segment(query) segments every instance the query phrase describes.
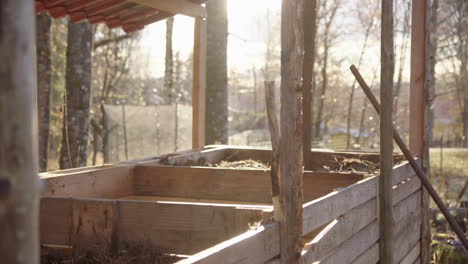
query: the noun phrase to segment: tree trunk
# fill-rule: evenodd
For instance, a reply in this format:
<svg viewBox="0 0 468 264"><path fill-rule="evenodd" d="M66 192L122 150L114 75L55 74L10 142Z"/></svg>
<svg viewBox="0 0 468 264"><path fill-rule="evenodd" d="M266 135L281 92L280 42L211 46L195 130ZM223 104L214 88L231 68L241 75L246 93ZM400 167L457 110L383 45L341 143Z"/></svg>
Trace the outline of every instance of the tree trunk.
<svg viewBox="0 0 468 264"><path fill-rule="evenodd" d="M280 177L280 210L279 214L280 230L280 250L281 264L296 264L301 263L302 237L302 225L303 183L302 179L303 169L303 148L302 144L303 136L302 109L302 82L303 50L303 0L298 0L282 1L281 22L281 90L280 149L279 165Z"/></svg>
<svg viewBox="0 0 468 264"><path fill-rule="evenodd" d="M228 29L227 4L226 0L209 1L206 5L207 13L207 45L206 88L206 144L211 144L216 142L223 143L227 143L228 139L228 112L227 107L228 103L227 82L227 43Z"/></svg>
<svg viewBox="0 0 468 264"><path fill-rule="evenodd" d="M36 16L36 42L37 74L37 89L38 123L38 147L39 171L47 171L47 163L48 141L49 133L50 111L51 74L51 45L50 41L51 19L49 15L45 14L40 14Z"/></svg>
<svg viewBox="0 0 468 264"><path fill-rule="evenodd" d="M63 129L63 136L60 157L60 169L86 166L87 158L89 115L91 87L91 58L93 35L92 26L87 23L74 24L69 21L68 28L68 40L66 70L66 82L65 105Z"/></svg>
<svg viewBox="0 0 468 264"><path fill-rule="evenodd" d="M39 182L37 171L38 160L37 153L37 144L36 81L34 36L35 18L33 1L19 0L0 0L0 56L2 60L0 66L0 262L8 264L17 263L23 263L34 264L39 263L39 236L38 232Z"/></svg>

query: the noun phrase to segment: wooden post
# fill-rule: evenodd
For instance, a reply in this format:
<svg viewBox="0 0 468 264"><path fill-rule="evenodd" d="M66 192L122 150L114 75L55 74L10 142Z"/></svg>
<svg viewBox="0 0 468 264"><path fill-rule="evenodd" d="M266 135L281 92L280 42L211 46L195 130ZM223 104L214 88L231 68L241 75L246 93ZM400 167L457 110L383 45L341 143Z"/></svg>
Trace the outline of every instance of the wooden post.
<svg viewBox="0 0 468 264"><path fill-rule="evenodd" d="M303 125L304 129L303 136L303 156L305 169L309 169L311 151L312 127L312 97L311 95L314 64L316 28L316 0L304 0L304 20L303 27L304 33L304 57L302 73L303 85L303 100L302 104L303 108Z"/></svg>
<svg viewBox="0 0 468 264"><path fill-rule="evenodd" d="M422 119L424 124L422 145L423 167L425 174L430 176L430 151L429 153L430 142L432 138L433 116L431 108L434 97L434 91L435 87L433 87L435 80L430 79L434 76L431 71L436 70L431 67L431 61L435 59L433 52L436 50L432 48L432 31L431 24L435 27L436 21L431 22L431 19L437 19L437 13L431 14L431 12L437 12L438 4L438 0L434 2L435 6L432 6L432 0L425 0L416 4L413 0L412 19L423 19L418 16L415 16L414 12L424 12L424 48L424 61L423 65L424 69L424 83L422 88L423 100L423 106L424 110ZM431 250L431 235L430 212L430 198L428 192L424 187L421 193L421 263L430 263L432 255ZM412 21L412 23L420 23L418 22ZM410 68L414 68L412 64ZM410 58L413 62L413 57ZM428 7L433 7L433 9Z"/></svg>
<svg viewBox="0 0 468 264"><path fill-rule="evenodd" d="M394 264L393 247L393 234L392 193L393 148L393 124L392 120L393 104L393 86L394 64L394 46L393 23L393 0L382 0L381 45L381 84L380 99L381 103L380 114L380 164L381 168L379 180L379 206L380 212L379 216L380 226L380 263L385 264Z"/></svg>
<svg viewBox="0 0 468 264"><path fill-rule="evenodd" d="M0 55L2 62L0 66L0 256L2 263L39 263L38 208L38 188L37 133L35 52L35 27L34 2L29 0L0 0Z"/></svg>
<svg viewBox="0 0 468 264"><path fill-rule="evenodd" d="M282 0L281 23L281 106L280 135L280 160L279 164L280 176L280 255L282 264L291 264L300 263L302 246L302 210L303 188L302 176L303 172L303 155L302 136L303 132L302 121L302 89L303 35L303 0Z"/></svg>
<svg viewBox="0 0 468 264"><path fill-rule="evenodd" d="M425 96L424 92L425 78L425 60L426 56L425 52L426 40L426 0L412 0L412 7L411 38L411 58L410 81L410 117L409 140L409 147L411 152L416 156L422 156L424 149L424 100Z"/></svg>
<svg viewBox="0 0 468 264"><path fill-rule="evenodd" d="M205 116L206 108L205 104L206 98L206 29L206 20L201 17L195 17L194 36L193 66L193 80L192 109L193 113L192 124L192 147L195 148L205 146Z"/></svg>

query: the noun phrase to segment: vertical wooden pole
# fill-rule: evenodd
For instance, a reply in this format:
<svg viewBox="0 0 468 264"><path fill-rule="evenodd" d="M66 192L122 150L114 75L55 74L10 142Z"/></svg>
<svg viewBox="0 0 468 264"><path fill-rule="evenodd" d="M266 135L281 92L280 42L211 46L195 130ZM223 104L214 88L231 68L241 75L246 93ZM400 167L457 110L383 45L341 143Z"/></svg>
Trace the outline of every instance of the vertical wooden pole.
<svg viewBox="0 0 468 264"><path fill-rule="evenodd" d="M27 0L0 0L0 57L3 61L0 65L0 259L0 263L39 263L38 210L37 117L36 112L35 31L35 19L33 1Z"/></svg>
<svg viewBox="0 0 468 264"><path fill-rule="evenodd" d="M426 41L426 0L413 0L412 3L411 42L411 57L410 80L410 117L409 140L409 147L414 156L422 156L424 149L424 101L425 95L424 91L425 79L425 61L426 55L425 51Z"/></svg>
<svg viewBox="0 0 468 264"><path fill-rule="evenodd" d="M193 67L193 84L192 105L193 109L192 128L192 144L193 148L205 146L205 116L206 108L205 104L206 100L206 37L206 20L201 17L195 18L194 35Z"/></svg>
<svg viewBox="0 0 468 264"><path fill-rule="evenodd" d="M431 12L437 12L438 4L438 0L434 1L434 7L431 0L423 0L423 6L415 7L422 9L418 12L424 12L424 51L425 53L423 66L425 75L424 78L424 85L422 88L422 93L424 97L423 104L424 111L423 122L424 126L423 131L423 140L422 144L423 154L423 168L425 172L425 175L430 175L429 150L430 144L432 137L433 117L433 113L431 109L432 103L434 96L434 84L435 80L430 79L435 75L431 72L435 70L431 65L435 57L432 40L432 30L431 25L435 26L437 21L430 21L437 18L437 13L431 14ZM431 236L430 213L430 200L428 191L424 187L421 193L421 263L428 264L431 260ZM417 12L416 11L413 7L413 12Z"/></svg>
<svg viewBox="0 0 468 264"><path fill-rule="evenodd" d="M393 0L382 0L381 47L381 84L380 99L381 103L380 134L380 162L381 170L379 179L380 227L380 263L385 264L394 264L393 247L393 231L392 198L392 179L393 157L393 124L392 120L393 104L393 86L394 64L394 46L393 23Z"/></svg>
<svg viewBox="0 0 468 264"><path fill-rule="evenodd" d="M303 0L283 0L281 15L281 92L280 149L279 167L280 173L280 253L282 264L291 264L300 263L301 259L302 241L302 210L303 188L302 176L303 172L303 155L302 136L303 132L302 121L302 88L303 36Z"/></svg>
<svg viewBox="0 0 468 264"><path fill-rule="evenodd" d="M303 136L303 156L305 169L309 169L311 151L312 127L312 96L311 98L312 81L314 66L316 27L316 0L304 0L304 21L303 25L304 35L304 57L302 73L303 85L303 125L304 129Z"/></svg>

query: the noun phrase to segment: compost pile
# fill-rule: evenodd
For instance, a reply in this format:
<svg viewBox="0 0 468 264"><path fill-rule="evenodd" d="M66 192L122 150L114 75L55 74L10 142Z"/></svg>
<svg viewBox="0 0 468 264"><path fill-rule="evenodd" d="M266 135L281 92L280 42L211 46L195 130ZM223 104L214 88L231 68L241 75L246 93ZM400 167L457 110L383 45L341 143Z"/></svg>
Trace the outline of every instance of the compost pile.
<svg viewBox="0 0 468 264"><path fill-rule="evenodd" d="M171 264L183 259L183 257L165 253L158 249L151 248L144 245L131 247L120 251L116 254L112 254L106 247L96 245L91 247L84 253L76 257L70 256L65 256L52 252L41 257L41 264L116 264L139 264L143 263L156 264Z"/></svg>
<svg viewBox="0 0 468 264"><path fill-rule="evenodd" d="M357 173L364 173L370 175L376 175L380 173L380 163L369 160L356 158L349 158L341 156L334 156L334 162L328 166L324 165L319 171L330 172L334 172ZM403 155L394 155L394 166L404 161Z"/></svg>
<svg viewBox="0 0 468 264"><path fill-rule="evenodd" d="M210 167L231 168L244 168L265 169L270 169L270 165L262 163L261 161L251 160L253 159L246 159L248 160L230 161L221 161L217 163L213 164L207 162L206 161L205 166Z"/></svg>

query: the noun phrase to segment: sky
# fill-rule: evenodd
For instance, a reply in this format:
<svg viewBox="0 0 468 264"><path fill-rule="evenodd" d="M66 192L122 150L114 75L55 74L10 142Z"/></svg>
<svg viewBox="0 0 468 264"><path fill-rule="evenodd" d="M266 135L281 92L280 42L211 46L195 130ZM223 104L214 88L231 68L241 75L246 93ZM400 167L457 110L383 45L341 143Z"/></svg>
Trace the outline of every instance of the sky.
<svg viewBox="0 0 468 264"><path fill-rule="evenodd" d="M262 65L265 51L266 30L264 21L266 9L270 9L273 12L279 12L281 5L281 0L228 0L228 6L229 26L228 49L228 64L230 69L234 69L240 71L251 69L253 65ZM162 77L164 73L165 43L165 35L166 25L165 21L160 21L146 27L142 32L141 53L148 58L149 62L150 71L153 76ZM193 46L193 27L194 19L186 16L178 15L175 18L173 36L173 46L174 54L178 52L182 59L186 59L192 54Z"/></svg>
<svg viewBox="0 0 468 264"><path fill-rule="evenodd" d="M279 14L281 9L281 0L228 0L229 31L228 44L228 72L234 71L243 72L250 70L254 65L258 70L264 63L268 27L267 29L266 12L273 14ZM363 30L356 30L355 19L353 11L353 1L344 1L343 6L337 14L336 25L339 29L340 34L333 50L333 55L341 62L338 66L342 72L348 72L348 67L352 64L357 64L363 40ZM148 26L143 30L140 48L141 56L146 59L150 74L155 77L164 77L165 37L166 24L164 20ZM194 19L186 16L177 15L174 22L173 43L174 54L179 53L181 59L186 59L192 54L193 44L193 27ZM380 64L380 44L378 40L370 40L368 47L364 56L365 65L360 66L363 76L374 76L375 67ZM405 70L404 74L405 78L409 78L409 73ZM409 54L405 64L409 66ZM353 76L349 75L349 81ZM280 33L278 28L278 39Z"/></svg>

